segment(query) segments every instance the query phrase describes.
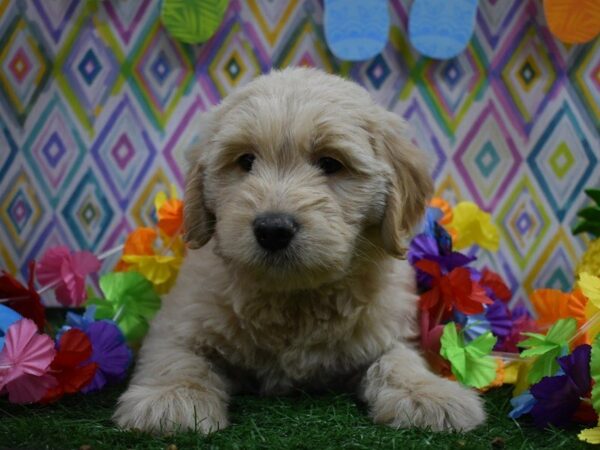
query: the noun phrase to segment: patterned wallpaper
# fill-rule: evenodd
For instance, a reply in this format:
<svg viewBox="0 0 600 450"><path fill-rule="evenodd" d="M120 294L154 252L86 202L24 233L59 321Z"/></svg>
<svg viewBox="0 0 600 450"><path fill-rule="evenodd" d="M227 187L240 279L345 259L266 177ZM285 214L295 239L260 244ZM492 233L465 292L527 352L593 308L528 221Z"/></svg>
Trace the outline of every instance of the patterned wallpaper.
<svg viewBox="0 0 600 450"><path fill-rule="evenodd" d="M172 182L182 187L182 150L197 138L197 124L203 112L237 86L274 67L305 64L345 74L365 86L382 105L404 116L413 126L416 141L434 157L433 173L439 193L452 201L470 198L492 213L502 232L501 250L496 254L481 252L481 262L501 272L521 300L534 286L569 288L575 263L586 243L570 235L576 211L586 202L581 189L600 182L600 38L585 46L567 46L553 39L544 22L540 0L480 0L475 32L466 51L455 59L438 62L418 56L406 41L409 0L389 2L392 21L389 43L383 53L370 61L350 64L334 59L323 41L323 6L320 1L232 0L224 22L215 36L203 46L185 46L170 39L159 23L159 1L139 0L80 1L76 0L0 0L0 266L25 275L27 261L40 256L46 247L59 244L101 252L122 242L127 231L152 219L154 194Z"/></svg>

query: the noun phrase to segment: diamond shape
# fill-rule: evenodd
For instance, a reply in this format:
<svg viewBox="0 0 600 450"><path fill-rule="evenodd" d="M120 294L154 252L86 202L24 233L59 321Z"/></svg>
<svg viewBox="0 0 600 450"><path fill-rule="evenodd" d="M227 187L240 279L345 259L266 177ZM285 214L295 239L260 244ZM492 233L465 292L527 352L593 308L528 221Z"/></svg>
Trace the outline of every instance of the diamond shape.
<svg viewBox="0 0 600 450"><path fill-rule="evenodd" d="M148 11L151 18L155 20L159 12L159 8L147 8L154 3L150 0L120 0L115 2L111 1L101 3L111 24L111 30L116 31L116 35L127 48L133 41L133 37L138 31L143 32L141 29L144 22L144 17Z"/></svg>
<svg viewBox="0 0 600 450"><path fill-rule="evenodd" d="M522 160L519 152L512 139L510 130L506 126L494 103L490 101L481 112L474 114L475 119L467 134L459 146L453 158L460 176L469 190L476 203L488 210L494 210L504 195L514 176Z"/></svg>
<svg viewBox="0 0 600 450"><path fill-rule="evenodd" d="M178 122L177 127L173 130L171 135L161 152L163 155L180 186L184 184L184 174L187 170L187 162L184 154L186 150L199 141L200 137L199 132L200 127L195 126L202 118L201 113L207 109L200 96L196 96L193 102L183 115Z"/></svg>
<svg viewBox="0 0 600 450"><path fill-rule="evenodd" d="M404 113L404 117L414 131L415 145L419 148L427 151L429 155L435 157L435 163L432 170L432 176L436 181L442 170L447 158L440 145L436 135L436 131L428 119L419 101L414 97L408 108Z"/></svg>
<svg viewBox="0 0 600 450"><path fill-rule="evenodd" d="M278 2L270 0L247 0L247 7L253 15L256 22L252 21L247 22L250 24L256 23L259 29L258 36L264 36L269 47L274 47L279 40L281 33L289 29L290 21L297 17L296 10L303 6L302 2L290 1L292 2Z"/></svg>
<svg viewBox="0 0 600 450"><path fill-rule="evenodd" d="M556 114L547 122L527 159L527 163L559 220L562 221L565 215L585 186L588 186L588 182L598 163L598 159L578 121L569 103L565 100Z"/></svg>
<svg viewBox="0 0 600 450"><path fill-rule="evenodd" d="M70 230L77 242L78 248L93 251L97 249L108 230L114 216L114 211L109 203L101 186L95 176L92 170L88 170L81 179L73 191L71 196L67 201L61 211L62 218L67 223Z"/></svg>
<svg viewBox="0 0 600 450"><path fill-rule="evenodd" d="M204 91L213 95L210 101L217 101L229 93L236 87L245 84L268 69L268 65L261 60L260 52L251 46L253 42L246 34L246 30L242 27L234 15L233 17L227 19L215 36L211 40L212 46L208 52L200 54L200 61L205 61L205 66L207 70L206 78L200 77Z"/></svg>
<svg viewBox="0 0 600 450"><path fill-rule="evenodd" d="M78 6L80 0L66 0L56 1L32 0L32 3L39 16L42 20L37 22L42 24L54 43L58 43L66 29Z"/></svg>
<svg viewBox="0 0 600 450"><path fill-rule="evenodd" d="M420 91L437 121L445 129L448 134L452 135L476 98L486 86L486 78L484 68L487 62L475 35L466 50L460 55L450 60L440 61L422 57L417 64L415 71L416 78L421 80L417 84Z"/></svg>
<svg viewBox="0 0 600 450"><path fill-rule="evenodd" d="M583 106L582 110L591 117L593 123L596 128L600 128L600 39L596 39L591 43L582 47L577 57L571 67L569 73L570 80L578 99Z"/></svg>
<svg viewBox="0 0 600 450"><path fill-rule="evenodd" d="M141 103L145 106L144 111L148 113L150 118L158 128L163 128L174 111L181 97L188 87L192 79L192 69L190 61L190 47L185 47L176 41L170 39L158 20L136 48L132 57L133 65L134 92Z"/></svg>
<svg viewBox="0 0 600 450"><path fill-rule="evenodd" d="M78 67L79 73L81 74L87 85L91 85L95 79L102 69L101 65L92 49L90 47L87 51L77 67Z"/></svg>
<svg viewBox="0 0 600 450"><path fill-rule="evenodd" d="M550 49L554 48L554 44L548 42L545 33L539 33L536 22L532 21L524 24L518 34L504 45L495 58L490 69L492 85L498 99L515 126L523 135L528 136L536 119L544 110L549 100L559 85L556 81L558 69Z"/></svg>
<svg viewBox="0 0 600 450"><path fill-rule="evenodd" d="M543 288L557 289L566 292L571 291L573 284L575 270L574 263L578 259L577 254L569 237L569 233L561 225L539 257L534 262L533 266L522 283L527 293L531 293L533 290Z"/></svg>
<svg viewBox="0 0 600 450"><path fill-rule="evenodd" d="M366 72L369 80L373 86L378 90L388 77L391 71L386 61L382 55L378 54L367 67Z"/></svg>
<svg viewBox="0 0 600 450"><path fill-rule="evenodd" d="M156 155L157 151L145 128L144 124L129 97L125 95L111 114L110 118L100 132L96 141L91 149L92 156L96 162L102 176L122 208L126 208L129 204L133 194L140 184Z"/></svg>
<svg viewBox="0 0 600 450"><path fill-rule="evenodd" d="M7 185L7 192L3 192L0 201L0 221L3 225L9 236L9 242L19 254L34 234L39 224L42 214L42 209L39 201L32 181L23 169L19 169Z"/></svg>
<svg viewBox="0 0 600 450"><path fill-rule="evenodd" d="M93 124L107 100L119 73L119 65L113 53L100 37L101 35L95 31L93 20L86 20L73 30L57 58L61 62L64 57L63 70L57 74L57 80L75 114L89 130L93 132Z"/></svg>
<svg viewBox="0 0 600 450"><path fill-rule="evenodd" d="M52 207L56 206L61 197L68 187L75 174L79 170L86 151L86 146L82 140L69 112L61 100L58 94L54 94L40 115L39 119L31 130L23 146L23 153L35 175L36 181Z"/></svg>
<svg viewBox="0 0 600 450"><path fill-rule="evenodd" d="M555 150L550 157L549 162L554 174L559 178L563 178L573 165L575 161L573 156L568 147L566 143L562 141Z"/></svg>
<svg viewBox="0 0 600 450"><path fill-rule="evenodd" d="M139 194L137 198L130 209L134 223L138 226L145 226L145 224L152 223L155 221L155 213L154 198L159 191L168 192L169 188L171 182L162 169L158 168L154 174L145 181L144 187L139 190Z"/></svg>
<svg viewBox="0 0 600 450"><path fill-rule="evenodd" d="M16 16L0 40L0 97L7 105L8 109L19 124L23 125L29 113L47 82L51 68L51 63L47 56L41 40L22 18Z"/></svg>
<svg viewBox="0 0 600 450"><path fill-rule="evenodd" d="M522 269L536 256L536 252L547 234L550 227L550 221L543 204L528 178L523 177L514 187L501 209L499 215L499 224L504 242L508 243L508 247L516 263Z"/></svg>

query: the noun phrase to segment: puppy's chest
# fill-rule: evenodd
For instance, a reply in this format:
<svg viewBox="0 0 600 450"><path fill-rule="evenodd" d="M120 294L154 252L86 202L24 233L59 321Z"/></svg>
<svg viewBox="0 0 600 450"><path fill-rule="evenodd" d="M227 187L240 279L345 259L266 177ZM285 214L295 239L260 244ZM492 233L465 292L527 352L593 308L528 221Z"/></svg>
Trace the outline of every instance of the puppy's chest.
<svg viewBox="0 0 600 450"><path fill-rule="evenodd" d="M350 299L332 297L324 300L307 298L281 302L248 302L223 308L221 316L224 320L223 327L213 327L208 331L206 344L215 350L230 364L253 370L257 373L275 371L295 380L309 379L320 373L341 373L351 371L377 357L389 339L373 336L377 334L367 322L370 318L365 306L352 303Z"/></svg>

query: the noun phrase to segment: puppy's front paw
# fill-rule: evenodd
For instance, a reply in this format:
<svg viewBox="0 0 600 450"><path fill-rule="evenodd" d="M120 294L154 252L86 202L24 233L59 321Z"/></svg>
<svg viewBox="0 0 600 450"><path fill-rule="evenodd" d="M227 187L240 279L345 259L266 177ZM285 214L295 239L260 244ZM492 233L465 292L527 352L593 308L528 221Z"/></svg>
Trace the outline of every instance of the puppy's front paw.
<svg viewBox="0 0 600 450"><path fill-rule="evenodd" d="M131 385L120 398L113 419L119 427L126 429L137 429L147 432L163 434L186 430L197 431L207 434L225 428L228 424L226 406L223 400L214 393L201 388L195 388L178 385L170 386L153 386Z"/></svg>
<svg viewBox="0 0 600 450"><path fill-rule="evenodd" d="M416 382L413 386L392 387L388 385L375 395L375 399L371 405L371 414L375 422L386 424L396 428L429 428L434 431L470 431L485 421L485 414L481 400L477 393L449 380L435 377L431 380Z"/></svg>

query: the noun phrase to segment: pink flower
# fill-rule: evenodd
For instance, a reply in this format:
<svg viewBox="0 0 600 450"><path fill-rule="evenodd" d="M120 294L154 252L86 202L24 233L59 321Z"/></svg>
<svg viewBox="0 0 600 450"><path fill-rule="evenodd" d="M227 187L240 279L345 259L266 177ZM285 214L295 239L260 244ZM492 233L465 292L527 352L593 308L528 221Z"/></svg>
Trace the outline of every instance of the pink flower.
<svg viewBox="0 0 600 450"><path fill-rule="evenodd" d="M48 369L56 353L52 339L46 335L37 334L37 327L34 322L28 319L21 319L10 326L7 332L4 346L0 352L0 392L8 391L10 403L31 403L39 401L48 389L56 385L56 379L48 373Z"/></svg>
<svg viewBox="0 0 600 450"><path fill-rule="evenodd" d="M101 266L101 262L92 254L86 251L76 252L70 252L68 248L60 246L48 249L44 255L38 263L37 274L37 278L40 284L44 286L49 285L56 286L55 291L57 300L65 306L80 306L86 298L85 283L86 276L99 270Z"/></svg>

